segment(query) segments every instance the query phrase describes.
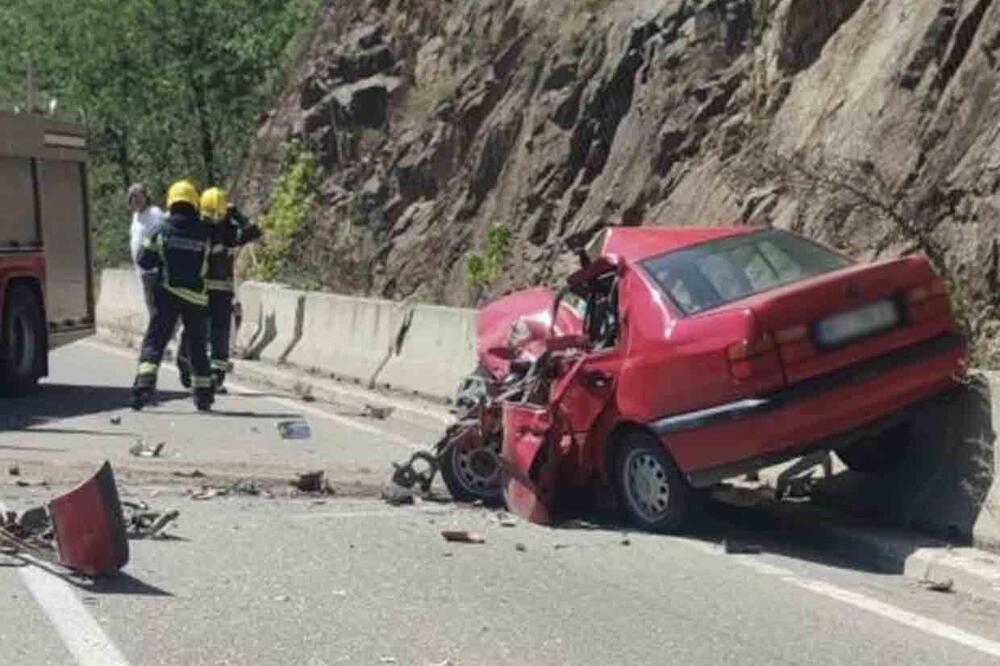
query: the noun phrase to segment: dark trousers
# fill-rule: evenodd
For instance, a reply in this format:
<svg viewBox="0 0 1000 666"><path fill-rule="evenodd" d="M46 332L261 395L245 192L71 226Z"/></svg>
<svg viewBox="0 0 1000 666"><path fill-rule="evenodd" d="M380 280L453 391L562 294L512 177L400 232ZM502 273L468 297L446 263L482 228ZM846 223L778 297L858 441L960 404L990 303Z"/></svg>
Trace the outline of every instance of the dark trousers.
<svg viewBox="0 0 1000 666"><path fill-rule="evenodd" d="M234 293L227 291L209 291L208 320L208 338L210 350L210 362L212 374L220 385L229 369L230 347ZM190 355L188 351L190 342L187 328L185 326L179 347L178 364L183 372L189 372L193 366L189 359Z"/></svg>
<svg viewBox="0 0 1000 666"><path fill-rule="evenodd" d="M141 349L139 370L135 382L136 392L147 393L155 388L158 371L165 349L175 330L179 319L182 323L188 340L187 353L192 370L195 399L197 403L211 402L212 389L211 370L206 348L207 342L208 312L206 308L189 302L172 294L161 286L156 286L153 296L153 309Z"/></svg>
<svg viewBox="0 0 1000 666"><path fill-rule="evenodd" d="M140 270L139 275L143 290L145 302L150 316L152 316L154 306L155 292L159 283L159 277L157 272Z"/></svg>

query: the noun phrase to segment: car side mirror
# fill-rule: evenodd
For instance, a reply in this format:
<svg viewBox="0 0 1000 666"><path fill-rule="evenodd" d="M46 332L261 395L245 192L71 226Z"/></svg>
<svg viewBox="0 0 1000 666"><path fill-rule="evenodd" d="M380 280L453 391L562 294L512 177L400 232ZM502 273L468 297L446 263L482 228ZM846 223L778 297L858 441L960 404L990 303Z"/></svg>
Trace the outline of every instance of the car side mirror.
<svg viewBox="0 0 1000 666"><path fill-rule="evenodd" d="M565 335L547 338L545 342L545 349L549 352L555 352L569 350L573 349L586 350L590 348L590 342L587 336L576 334Z"/></svg>

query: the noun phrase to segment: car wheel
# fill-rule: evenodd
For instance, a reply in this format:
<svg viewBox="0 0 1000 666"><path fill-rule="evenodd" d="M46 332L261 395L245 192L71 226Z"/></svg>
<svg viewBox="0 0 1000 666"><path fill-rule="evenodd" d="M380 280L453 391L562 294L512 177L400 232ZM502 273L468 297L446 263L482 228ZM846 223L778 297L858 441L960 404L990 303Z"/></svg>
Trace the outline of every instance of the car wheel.
<svg viewBox="0 0 1000 666"><path fill-rule="evenodd" d="M642 529L655 532L676 532L683 527L690 513L693 498L691 488L661 444L654 436L640 432L626 434L616 457L615 474L620 500L630 519Z"/></svg>
<svg viewBox="0 0 1000 666"><path fill-rule="evenodd" d="M847 467L853 471L863 473L888 473L899 467L905 460L909 450L912 437L912 429L910 424L906 423L891 428L872 438L866 438L848 446L837 450L837 454Z"/></svg>
<svg viewBox="0 0 1000 666"><path fill-rule="evenodd" d="M502 435L498 433L486 446L477 445L477 438L462 438L449 448L441 461L441 475L454 500L471 502L479 500L491 505L500 503L502 499L499 458L502 444Z"/></svg>
<svg viewBox="0 0 1000 666"><path fill-rule="evenodd" d="M44 320L41 306L32 289L25 286L15 286L9 290L6 300L2 325L0 332L0 375L4 392L17 395L28 392L36 386L41 373L46 346Z"/></svg>

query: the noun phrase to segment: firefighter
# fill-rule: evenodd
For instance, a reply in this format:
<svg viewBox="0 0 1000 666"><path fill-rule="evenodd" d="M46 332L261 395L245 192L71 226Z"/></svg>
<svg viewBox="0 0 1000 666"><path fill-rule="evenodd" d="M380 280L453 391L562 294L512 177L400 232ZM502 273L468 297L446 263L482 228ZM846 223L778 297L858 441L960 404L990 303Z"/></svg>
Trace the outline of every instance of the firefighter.
<svg viewBox="0 0 1000 666"><path fill-rule="evenodd" d="M211 230L202 220L199 214L200 199L197 189L190 181L179 181L169 188L167 200L168 214L157 231L143 242L137 263L143 269L157 272L158 278L153 297L153 310L141 350L139 367L133 388L133 408L137 410L149 403L154 396L159 365L166 347L175 330L178 319L182 321L185 335L188 339L188 352L194 375L192 379L194 401L199 411L209 411L214 398L207 349L208 296L205 283L211 242Z"/></svg>
<svg viewBox="0 0 1000 666"><path fill-rule="evenodd" d="M211 246L206 283L208 292L210 357L214 391L225 394L224 381L232 366L229 359L234 296L234 272L235 258L239 248L260 238L261 232L258 226L249 223L247 219L229 200L227 192L214 186L203 193L200 202L202 218L211 228ZM186 331L181 340L178 362L182 382L187 387L191 380L191 365L188 353L188 337Z"/></svg>

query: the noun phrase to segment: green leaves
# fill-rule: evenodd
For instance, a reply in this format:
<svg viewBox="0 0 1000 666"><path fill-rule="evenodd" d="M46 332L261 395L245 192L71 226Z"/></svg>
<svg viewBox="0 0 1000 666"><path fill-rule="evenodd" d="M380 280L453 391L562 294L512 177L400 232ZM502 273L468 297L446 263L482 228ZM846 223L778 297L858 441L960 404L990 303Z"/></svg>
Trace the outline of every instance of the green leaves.
<svg viewBox="0 0 1000 666"><path fill-rule="evenodd" d="M500 224L494 224L488 229L482 253L472 253L467 256L466 265L466 280L469 285L481 290L488 289L501 274L509 258L511 250L512 233L509 228Z"/></svg>
<svg viewBox="0 0 1000 666"><path fill-rule="evenodd" d="M187 176L203 187L232 182L256 125L258 112L269 103L280 79L297 31L305 25L322 0L20 0L0 4L0 32L6 40L0 52L0 109L24 108L27 65L31 63L41 108L58 99L58 115L86 124L91 133L95 224L99 234L98 262L116 258L105 251L120 237L127 239L128 216L124 204L124 192L131 181L144 180L158 199L170 182Z"/></svg>

